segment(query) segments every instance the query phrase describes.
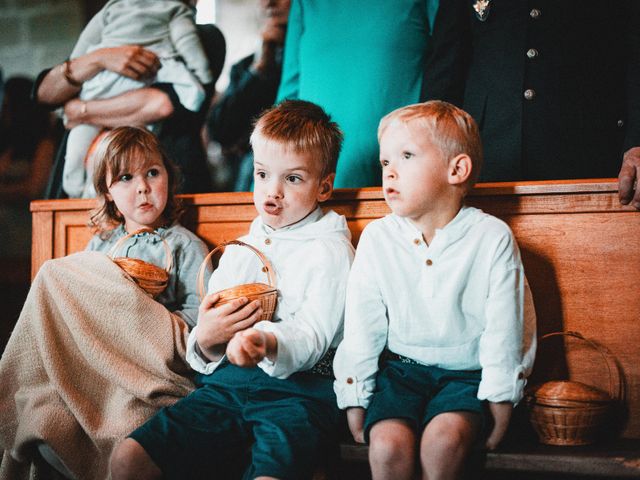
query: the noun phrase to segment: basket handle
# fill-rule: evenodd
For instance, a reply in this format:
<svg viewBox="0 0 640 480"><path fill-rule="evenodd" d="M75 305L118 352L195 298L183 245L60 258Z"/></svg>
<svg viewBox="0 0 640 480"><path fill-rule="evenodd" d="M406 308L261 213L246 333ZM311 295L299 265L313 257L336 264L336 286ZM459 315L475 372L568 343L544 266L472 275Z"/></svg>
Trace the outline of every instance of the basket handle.
<svg viewBox="0 0 640 480"><path fill-rule="evenodd" d="M173 258L168 244L165 239L154 230L148 227L144 227L128 234L120 238L113 246L108 253L109 257L114 258L117 251L123 245L126 240L135 235L143 233L151 233L155 234L162 240L166 258L165 265L165 270L168 274L171 271L173 263Z"/></svg>
<svg viewBox="0 0 640 480"><path fill-rule="evenodd" d="M603 359L607 369L609 380L609 394L612 399L616 399L618 397L614 393L613 382L613 378L611 370L610 363L607 357L606 352L603 347L600 346L591 340L588 339L578 332L574 331L568 331L564 332L554 332L548 333L542 336L538 339L539 343L543 340L555 336L570 336L581 340L585 342L599 353Z"/></svg>
<svg viewBox="0 0 640 480"><path fill-rule="evenodd" d="M201 301L203 300L206 294L206 289L204 285L204 274L209 261L213 254L225 247L229 245L237 245L245 247L249 249L255 253L261 261L263 265L262 271L267 274L268 282L270 286L275 288L276 284L275 275L271 263L262 252L253 246L239 240L230 240L222 243L216 247L206 256L201 265L198 272L196 281L199 295Z"/></svg>

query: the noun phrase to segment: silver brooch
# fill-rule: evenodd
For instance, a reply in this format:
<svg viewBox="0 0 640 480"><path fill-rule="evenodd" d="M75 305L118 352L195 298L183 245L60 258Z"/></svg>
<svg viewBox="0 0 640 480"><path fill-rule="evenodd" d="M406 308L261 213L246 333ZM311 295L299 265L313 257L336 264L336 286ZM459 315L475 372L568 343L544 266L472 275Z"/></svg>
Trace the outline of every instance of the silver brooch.
<svg viewBox="0 0 640 480"><path fill-rule="evenodd" d="M476 14L476 16L479 20L485 22L488 17L490 9L490 0L478 0L473 4L473 8Z"/></svg>

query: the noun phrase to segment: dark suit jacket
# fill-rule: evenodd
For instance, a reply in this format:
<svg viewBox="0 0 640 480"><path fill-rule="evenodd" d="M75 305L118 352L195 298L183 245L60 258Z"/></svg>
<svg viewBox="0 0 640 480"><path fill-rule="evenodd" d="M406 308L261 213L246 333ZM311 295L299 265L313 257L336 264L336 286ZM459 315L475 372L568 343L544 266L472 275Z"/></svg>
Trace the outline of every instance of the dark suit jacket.
<svg viewBox="0 0 640 480"><path fill-rule="evenodd" d="M425 70L424 95L426 99L444 99L461 106L473 116L479 124L484 145L485 159L480 178L484 181L535 179L559 179L618 176L623 151L640 143L640 3L634 0L606 2L593 0L490 0L490 9L486 21L480 21L473 10L474 0L446 0L441 2L434 29L432 49Z"/></svg>

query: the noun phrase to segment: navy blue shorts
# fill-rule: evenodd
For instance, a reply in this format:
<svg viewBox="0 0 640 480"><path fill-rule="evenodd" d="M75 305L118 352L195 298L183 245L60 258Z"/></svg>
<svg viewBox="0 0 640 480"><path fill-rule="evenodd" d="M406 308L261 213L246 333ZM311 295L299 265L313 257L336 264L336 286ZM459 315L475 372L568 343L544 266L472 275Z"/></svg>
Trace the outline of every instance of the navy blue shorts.
<svg viewBox="0 0 640 480"><path fill-rule="evenodd" d="M364 429L366 442L369 442L369 432L373 425L381 420L394 419L406 419L417 434L421 433L429 421L437 415L445 412L462 411L479 413L483 428L486 423L487 413L483 402L476 398L482 371L457 371L411 363L406 363L400 360L388 360L383 366L376 379L376 388L366 413Z"/></svg>
<svg viewBox="0 0 640 480"><path fill-rule="evenodd" d="M140 443L162 471L165 478L193 479L254 478L258 476L268 476L284 479L300 479L311 478L318 464L324 460L328 451L335 443L341 416L332 387L333 380L316 374L302 372L294 374L285 380L271 378L258 368L241 368L227 363L220 366L212 375L199 375L197 379L198 389L172 406L163 409L129 436Z"/></svg>

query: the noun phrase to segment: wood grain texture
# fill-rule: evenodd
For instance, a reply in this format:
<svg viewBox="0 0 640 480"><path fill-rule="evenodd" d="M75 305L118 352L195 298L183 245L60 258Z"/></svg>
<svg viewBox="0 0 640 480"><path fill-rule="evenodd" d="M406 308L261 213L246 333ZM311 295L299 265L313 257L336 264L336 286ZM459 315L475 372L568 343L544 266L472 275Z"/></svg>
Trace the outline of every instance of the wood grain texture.
<svg viewBox="0 0 640 480"><path fill-rule="evenodd" d="M608 351L616 393L620 400L621 412L610 425L625 438L640 439L640 294L635 277L640 273L640 214L632 208L619 205L616 184L613 180L582 180L576 181L480 184L469 194L468 203L497 216L511 226L518 240L537 311L539 333L574 330L595 341ZM33 275L44 261L83 249L91 235L85 225L93 200L33 201ZM182 222L204 239L211 248L246 233L256 213L250 193L213 193L183 196L186 212ZM565 378L577 380L608 390L610 378L607 367L600 356L578 341L561 339L542 343L531 382ZM356 244L367 223L390 212L379 188L337 190L327 205L346 216Z"/></svg>

